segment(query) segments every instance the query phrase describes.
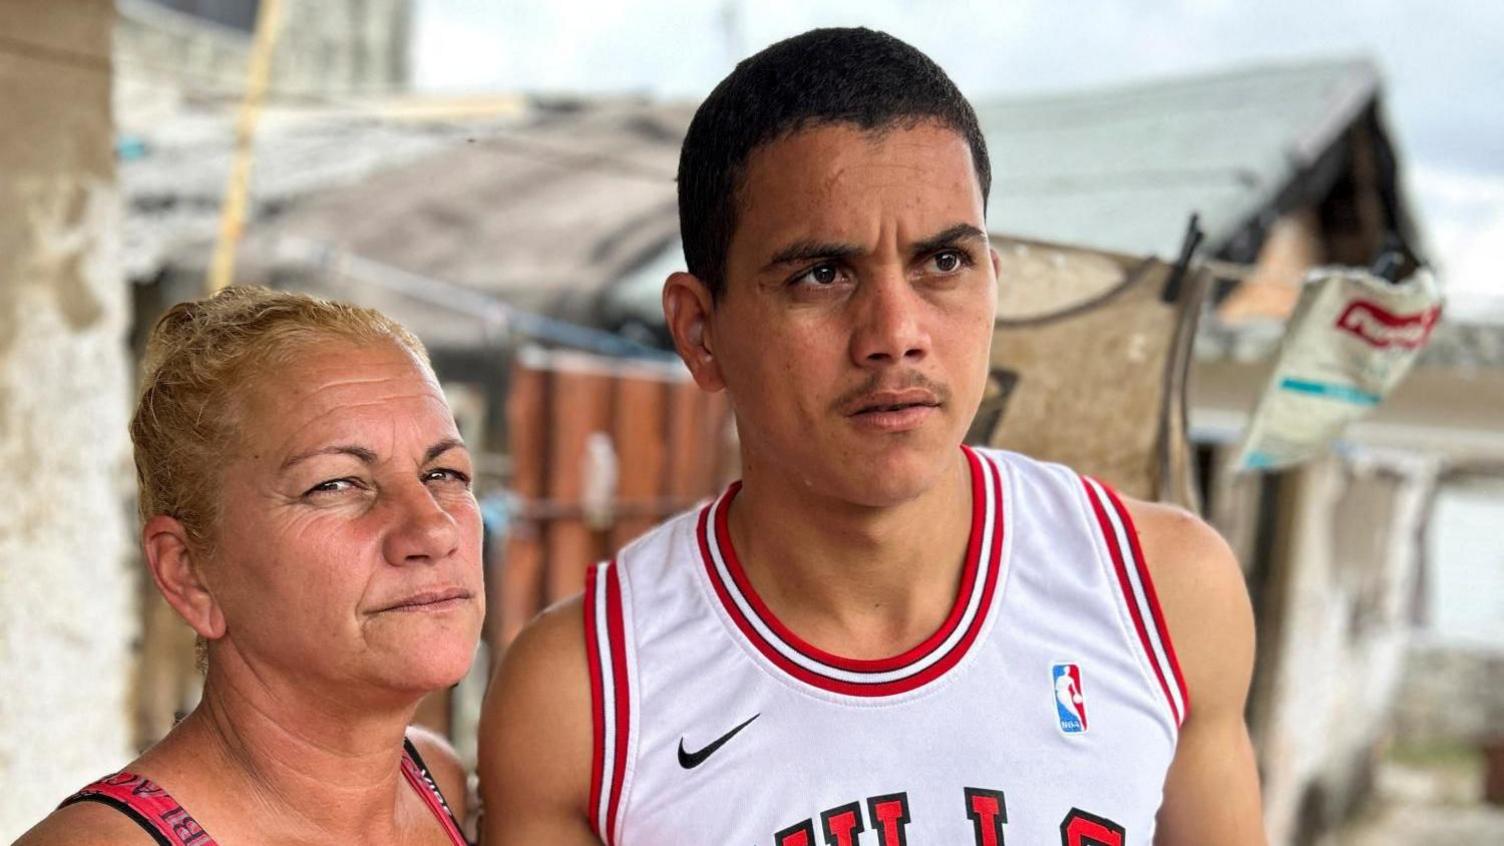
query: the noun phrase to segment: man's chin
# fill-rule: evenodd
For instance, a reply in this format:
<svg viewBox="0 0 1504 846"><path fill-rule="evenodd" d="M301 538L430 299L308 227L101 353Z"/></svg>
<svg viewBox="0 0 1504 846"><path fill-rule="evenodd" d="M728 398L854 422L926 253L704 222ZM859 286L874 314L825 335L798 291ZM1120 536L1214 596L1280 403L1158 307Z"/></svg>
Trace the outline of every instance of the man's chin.
<svg viewBox="0 0 1504 846"><path fill-rule="evenodd" d="M956 457L956 446L944 448L884 450L866 460L856 460L846 466L842 485L849 500L857 504L875 508L892 507L910 502L922 496L944 480L948 469Z"/></svg>

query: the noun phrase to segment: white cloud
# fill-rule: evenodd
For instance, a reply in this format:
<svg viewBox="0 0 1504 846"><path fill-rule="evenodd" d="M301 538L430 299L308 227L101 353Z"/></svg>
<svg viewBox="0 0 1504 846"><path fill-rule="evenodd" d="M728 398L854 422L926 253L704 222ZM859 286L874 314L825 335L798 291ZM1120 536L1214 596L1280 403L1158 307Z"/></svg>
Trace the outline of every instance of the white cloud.
<svg viewBox="0 0 1504 846"><path fill-rule="evenodd" d="M1408 180L1435 253L1443 282L1459 308L1472 309L1483 300L1504 298L1504 174L1488 174L1422 164L1411 168Z"/></svg>

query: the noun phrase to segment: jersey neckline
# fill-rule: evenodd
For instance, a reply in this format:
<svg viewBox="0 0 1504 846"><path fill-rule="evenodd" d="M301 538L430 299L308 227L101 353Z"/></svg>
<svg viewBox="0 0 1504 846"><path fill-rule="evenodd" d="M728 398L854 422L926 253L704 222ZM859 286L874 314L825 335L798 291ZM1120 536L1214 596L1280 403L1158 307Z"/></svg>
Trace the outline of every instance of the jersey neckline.
<svg viewBox="0 0 1504 846"><path fill-rule="evenodd" d="M910 692L936 680L960 662L979 638L989 617L1001 577L1005 527L1002 479L995 461L963 445L972 487L972 518L961 583L951 609L941 626L921 643L897 655L879 659L852 659L820 649L797 635L773 614L748 580L731 541L728 524L729 507L741 487L738 481L701 510L697 523L697 539L707 576L727 617L741 636L777 669L800 682L834 693L862 697L884 697Z"/></svg>

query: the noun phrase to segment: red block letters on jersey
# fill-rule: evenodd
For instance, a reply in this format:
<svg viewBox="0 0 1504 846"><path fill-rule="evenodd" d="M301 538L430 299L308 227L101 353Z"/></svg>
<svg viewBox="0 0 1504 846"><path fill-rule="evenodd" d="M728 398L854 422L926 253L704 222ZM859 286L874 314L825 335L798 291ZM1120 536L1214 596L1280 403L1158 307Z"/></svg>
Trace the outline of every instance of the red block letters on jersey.
<svg viewBox="0 0 1504 846"><path fill-rule="evenodd" d="M878 846L907 846L905 827L910 821L907 796L904 792L890 795L868 798L868 816L873 828L878 832Z"/></svg>
<svg viewBox="0 0 1504 846"><path fill-rule="evenodd" d="M1110 820L1073 808L1061 825L1062 846L1123 846L1125 839L1125 832L1123 828Z"/></svg>
<svg viewBox="0 0 1504 846"><path fill-rule="evenodd" d="M821 815L821 821L825 846L857 846L857 836L864 831L861 808L859 803L854 802L847 805L825 811Z"/></svg>
<svg viewBox="0 0 1504 846"><path fill-rule="evenodd" d="M1004 842L1003 826L1007 819L1005 799L1001 791L986 790L977 788L965 788L967 815L973 821L976 846L1003 846Z"/></svg>
<svg viewBox="0 0 1504 846"><path fill-rule="evenodd" d="M817 846L815 839L813 824L812 820L805 820L775 834L775 846Z"/></svg>
<svg viewBox="0 0 1504 846"><path fill-rule="evenodd" d="M1005 797L1002 791L967 787L964 791L966 814L972 821L976 846L1005 846L1005 826L1008 820ZM1125 846L1125 829L1111 820L1073 807L1060 824L1061 846ZM910 821L907 793L870 797L867 801L867 821L876 833L876 846L908 846L906 828ZM861 834L865 831L861 803L853 802L823 811L819 817L824 846L862 846ZM817 846L814 819L806 819L774 834L774 846Z"/></svg>

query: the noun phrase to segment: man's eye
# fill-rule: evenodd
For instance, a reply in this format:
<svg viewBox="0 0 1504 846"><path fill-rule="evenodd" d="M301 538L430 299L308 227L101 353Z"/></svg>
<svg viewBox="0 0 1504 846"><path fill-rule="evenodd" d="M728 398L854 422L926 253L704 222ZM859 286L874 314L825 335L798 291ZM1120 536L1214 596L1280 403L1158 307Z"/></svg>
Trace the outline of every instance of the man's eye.
<svg viewBox="0 0 1504 846"><path fill-rule="evenodd" d="M815 287L825 287L831 285L840 280L840 270L835 264L820 264L811 268L793 280L793 284L809 284Z"/></svg>
<svg viewBox="0 0 1504 846"><path fill-rule="evenodd" d="M941 273L953 273L969 265L969 257L958 250L949 250L934 254L930 260L934 269Z"/></svg>

